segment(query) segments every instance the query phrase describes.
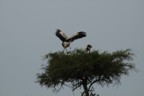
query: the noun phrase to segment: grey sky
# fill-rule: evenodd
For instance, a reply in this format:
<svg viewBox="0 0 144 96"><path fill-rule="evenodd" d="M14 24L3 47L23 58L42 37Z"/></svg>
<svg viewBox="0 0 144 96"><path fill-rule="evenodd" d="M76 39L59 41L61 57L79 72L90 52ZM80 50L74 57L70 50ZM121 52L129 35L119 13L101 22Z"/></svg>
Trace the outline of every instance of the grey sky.
<svg viewBox="0 0 144 96"><path fill-rule="evenodd" d="M42 60L42 56L50 52L54 51L63 50L60 40L55 36L55 32L57 28L62 29L68 36L78 31L83 31L87 32L87 37L76 41L71 44L72 49L76 48L84 48L88 44L92 44L94 49L102 51L115 51L120 49L124 49L131 48L136 55L134 61L136 64L136 68L140 71L137 73L131 72L130 76L123 76L121 80L121 85L118 87L109 86L111 87L103 87L97 86L96 91L102 96L144 96L144 82L143 84L144 78L144 50L143 52L144 46L144 1L142 0L70 0L7 0L0 0L0 96L79 96L79 90L73 93L70 88L65 88L56 94L44 87L42 87L35 83L36 79L36 73L41 73L41 65L46 63Z"/></svg>

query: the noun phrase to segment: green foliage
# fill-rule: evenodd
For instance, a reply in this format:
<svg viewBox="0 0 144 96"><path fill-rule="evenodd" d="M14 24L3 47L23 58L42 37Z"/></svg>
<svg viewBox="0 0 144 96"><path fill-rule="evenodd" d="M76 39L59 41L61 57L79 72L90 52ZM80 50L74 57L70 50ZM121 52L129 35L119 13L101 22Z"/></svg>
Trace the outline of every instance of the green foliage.
<svg viewBox="0 0 144 96"><path fill-rule="evenodd" d="M99 84L102 86L111 84L115 82L119 83L122 75L126 75L128 74L130 70L135 69L135 68L134 64L128 62L134 58L131 57L135 54L131 53L131 50L129 49L116 51L111 53L104 51L106 52L93 51L89 53L79 49L75 49L74 51L70 51L65 53L63 52L56 52L45 55L45 59L49 60L48 61L48 64L43 68L44 72L40 74L37 75L37 81L42 85L44 85L48 87L49 88L55 88L60 85L61 86L66 85L64 84L69 83L71 86L73 90L74 90L80 87L85 83L88 87L88 89L89 91L93 84Z"/></svg>

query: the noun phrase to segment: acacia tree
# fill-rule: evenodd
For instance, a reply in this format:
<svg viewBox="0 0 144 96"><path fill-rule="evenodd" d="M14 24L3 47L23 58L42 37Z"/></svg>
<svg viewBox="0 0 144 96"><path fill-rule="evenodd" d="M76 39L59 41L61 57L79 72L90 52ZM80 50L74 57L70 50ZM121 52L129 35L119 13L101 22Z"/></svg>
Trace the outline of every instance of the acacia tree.
<svg viewBox="0 0 144 96"><path fill-rule="evenodd" d="M81 96L94 96L93 89L94 89L93 85L96 84L98 84L102 86L111 84L115 83L119 84L120 83L120 79L122 76L123 75L128 75L129 71L135 69L135 66L133 65L135 64L128 62L134 58L132 58L134 54L133 53L132 54L130 49L123 50L119 50L114 52L102 52L96 51L96 50L89 53L85 52L84 50L76 49L77 50L67 52L65 53L60 51L52 53L49 53L45 55L45 59L47 59L47 65L41 69L43 69L43 72L38 74L37 75L37 82L48 87L49 88L53 88L58 91L63 85L67 85L71 87L73 91L79 88L83 87L84 90Z"/></svg>

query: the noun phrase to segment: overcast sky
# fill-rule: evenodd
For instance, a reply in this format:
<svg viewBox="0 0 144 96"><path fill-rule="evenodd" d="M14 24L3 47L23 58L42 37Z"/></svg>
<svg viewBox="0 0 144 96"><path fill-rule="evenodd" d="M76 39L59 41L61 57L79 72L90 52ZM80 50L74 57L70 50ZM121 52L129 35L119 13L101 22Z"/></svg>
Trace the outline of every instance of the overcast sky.
<svg viewBox="0 0 144 96"><path fill-rule="evenodd" d="M132 61L136 64L136 68L140 71L136 72L130 72L130 76L122 76L120 86L114 86L104 87L96 86L95 90L102 96L144 96L144 31L144 0L0 0L0 96L80 96L80 90L75 91L77 92L72 92L71 89L66 87L58 93L53 93L52 89L47 89L46 87L42 87L37 83L35 83L36 79L36 74L42 72L41 65L47 63L41 57L48 53L62 50L61 41L55 36L55 32L57 28L62 30L69 36L76 32L81 31L87 32L87 37L78 40L72 43L71 46L72 49L67 50L72 50L75 48L85 48L86 44L91 44L95 50L105 51L106 50L111 52L117 50L131 48L135 54L134 61Z"/></svg>

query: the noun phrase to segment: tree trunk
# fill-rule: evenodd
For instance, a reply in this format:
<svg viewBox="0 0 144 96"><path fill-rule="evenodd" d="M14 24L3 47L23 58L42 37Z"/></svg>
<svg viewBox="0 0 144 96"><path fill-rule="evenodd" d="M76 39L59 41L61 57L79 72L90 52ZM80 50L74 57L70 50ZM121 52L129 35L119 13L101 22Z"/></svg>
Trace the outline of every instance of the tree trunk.
<svg viewBox="0 0 144 96"><path fill-rule="evenodd" d="M83 96L89 96L89 91L87 87L87 80L85 78L83 81L83 86L85 95Z"/></svg>

